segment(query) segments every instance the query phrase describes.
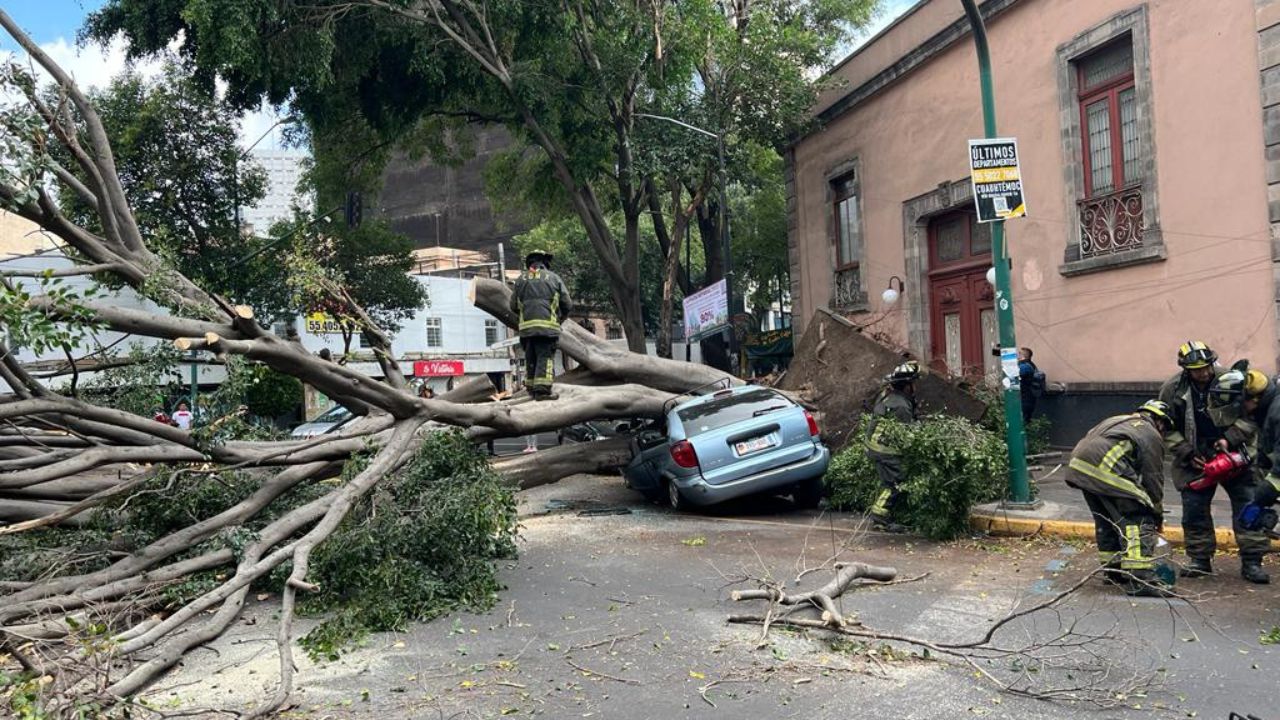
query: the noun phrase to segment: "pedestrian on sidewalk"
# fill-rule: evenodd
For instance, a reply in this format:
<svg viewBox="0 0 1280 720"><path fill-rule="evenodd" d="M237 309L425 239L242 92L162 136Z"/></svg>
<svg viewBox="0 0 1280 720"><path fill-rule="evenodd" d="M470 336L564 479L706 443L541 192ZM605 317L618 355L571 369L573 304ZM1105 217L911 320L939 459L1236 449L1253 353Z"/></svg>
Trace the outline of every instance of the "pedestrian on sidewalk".
<svg viewBox="0 0 1280 720"><path fill-rule="evenodd" d="M1096 543L1105 581L1121 586L1127 594L1135 596L1164 596L1168 592L1156 573L1155 551L1157 534L1162 528L1163 467L1165 447L1164 437L1173 423L1168 404L1158 400L1149 400L1132 414L1111 417L1094 427L1073 449L1065 478L1066 484L1081 491L1094 519Z"/></svg>
<svg viewBox="0 0 1280 720"><path fill-rule="evenodd" d="M1224 435L1215 446L1216 453L1239 453L1232 458L1244 462L1252 461L1252 467L1242 467L1219 480L1210 476L1209 468L1203 474L1209 482L1193 482L1184 493L1184 497L1192 497L1206 512L1197 515L1199 523L1207 518L1209 523L1194 526L1198 532L1216 540L1210 508L1218 485L1222 485L1231 502L1234 533L1241 561L1241 575L1246 581L1257 584L1269 584L1269 575L1262 567L1262 558L1269 549L1269 541L1265 534L1244 524L1241 518L1243 511L1255 499L1260 483L1264 483L1267 472L1272 469L1270 456L1261 450L1262 430L1273 406L1280 406L1275 400L1277 393L1276 385L1262 372L1249 369L1247 360L1242 360L1212 382L1208 395L1207 411ZM1230 462L1224 467L1235 468L1240 463ZM1184 534L1190 529L1184 525Z"/></svg>
<svg viewBox="0 0 1280 720"><path fill-rule="evenodd" d="M1033 351L1027 347L1023 347L1018 350L1018 365L1020 381L1020 394L1024 427L1029 423L1034 413L1038 398L1045 392L1046 378L1033 361Z"/></svg>
<svg viewBox="0 0 1280 720"><path fill-rule="evenodd" d="M187 401L179 401L176 409L172 415L172 419L175 426L183 430L190 430L193 422L194 416Z"/></svg>
<svg viewBox="0 0 1280 720"><path fill-rule="evenodd" d="M536 434L531 434L526 436L526 446L522 452L525 453L533 453L538 451L537 440Z"/></svg>
<svg viewBox="0 0 1280 720"><path fill-rule="evenodd" d="M870 512L873 527L890 532L905 532L907 528L892 519L892 511L900 496L900 487L904 479L900 452L885 435L883 419L888 418L907 424L914 423L916 419L915 383L921 374L917 361L912 360L899 365L886 378L886 385L876 400L867 429L867 455L875 465L882 488Z"/></svg>

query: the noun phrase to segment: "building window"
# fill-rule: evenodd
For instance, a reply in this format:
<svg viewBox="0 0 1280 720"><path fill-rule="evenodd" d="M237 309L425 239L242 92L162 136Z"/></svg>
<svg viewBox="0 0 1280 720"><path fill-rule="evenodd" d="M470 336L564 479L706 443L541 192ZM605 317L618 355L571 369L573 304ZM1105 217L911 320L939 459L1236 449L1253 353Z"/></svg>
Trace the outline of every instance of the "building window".
<svg viewBox="0 0 1280 720"><path fill-rule="evenodd" d="M622 326L610 323L606 329L606 340L618 340L623 338Z"/></svg>
<svg viewBox="0 0 1280 720"><path fill-rule="evenodd" d="M858 205L857 178L855 171L833 181L834 208L837 243L837 269L841 270L854 268L858 266L861 255L861 238Z"/></svg>
<svg viewBox="0 0 1280 720"><path fill-rule="evenodd" d="M428 348L439 348L443 346L442 335L442 323L441 318L435 317L430 317L426 319L426 344Z"/></svg>
<svg viewBox="0 0 1280 720"><path fill-rule="evenodd" d="M864 251L861 211L860 180L856 158L834 167L826 174L831 213L829 238L834 248L831 307L845 312L865 309L866 295L863 289L861 268Z"/></svg>
<svg viewBox="0 0 1280 720"><path fill-rule="evenodd" d="M491 346L499 342L499 334L498 323L496 319L487 319L484 321L485 335L485 340L486 346Z"/></svg>
<svg viewBox="0 0 1280 720"><path fill-rule="evenodd" d="M1059 73L1064 129L1064 153L1068 163L1068 203L1076 221L1072 226L1061 272L1070 275L1164 259L1165 253L1159 230L1154 147L1151 129L1152 117L1149 40L1145 5L1116 16L1058 48Z"/></svg>
<svg viewBox="0 0 1280 720"><path fill-rule="evenodd" d="M1132 40L1127 36L1077 62L1079 104L1081 109L1084 153L1083 160L1087 167L1085 191L1086 199L1108 194L1142 181L1139 152Z"/></svg>

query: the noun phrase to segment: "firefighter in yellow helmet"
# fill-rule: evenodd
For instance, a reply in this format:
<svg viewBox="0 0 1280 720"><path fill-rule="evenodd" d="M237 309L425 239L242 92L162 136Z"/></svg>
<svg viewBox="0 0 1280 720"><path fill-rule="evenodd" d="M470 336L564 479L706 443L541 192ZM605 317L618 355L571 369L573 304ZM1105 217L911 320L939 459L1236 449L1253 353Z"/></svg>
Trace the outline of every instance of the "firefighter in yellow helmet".
<svg viewBox="0 0 1280 720"><path fill-rule="evenodd" d="M554 371L553 364L561 325L573 309L573 303L562 279L550 270L552 254L543 250L533 250L526 254L525 269L515 283L510 302L510 310L518 316L518 330L526 362L526 388L533 400L549 400L557 397L552 388Z"/></svg>
<svg viewBox="0 0 1280 720"><path fill-rule="evenodd" d="M1173 486L1182 494L1183 508L1182 522L1189 562L1182 572L1187 577L1206 576L1212 572L1211 559L1215 551L1215 538L1208 500L1188 488L1189 484L1202 476L1204 465L1215 453L1223 432L1208 414L1207 404L1210 385L1219 373L1216 354L1204 341L1190 340L1179 347L1177 357L1180 372L1164 383L1158 398L1169 405L1173 426L1165 439L1166 448L1171 456Z"/></svg>
<svg viewBox="0 0 1280 720"><path fill-rule="evenodd" d="M886 386L877 397L867 429L867 455L875 465L882 488L870 512L874 527L892 532L904 532L906 528L892 520L892 511L900 495L899 487L904 480L900 452L886 436L882 419L889 418L902 423L915 423L916 417L915 383L920 375L920 366L913 360L898 365L886 378Z"/></svg>
<svg viewBox="0 0 1280 720"><path fill-rule="evenodd" d="M1149 400L1134 413L1108 418L1089 431L1073 450L1065 478L1067 484L1081 491L1094 518L1096 542L1105 580L1123 587L1126 593L1137 596L1163 596L1167 592L1157 576L1154 554L1157 534L1162 526L1164 436L1173 423L1169 405L1159 400Z"/></svg>
<svg viewBox="0 0 1280 720"><path fill-rule="evenodd" d="M1209 415L1222 432L1222 438L1217 441L1214 455L1206 463L1201 477L1190 482L1184 492L1184 515L1191 515L1195 522L1190 526L1184 516L1184 531L1187 537L1187 552L1192 561L1212 557L1216 535L1210 510L1218 485L1227 493L1232 507L1233 529L1241 561L1241 575L1246 581L1257 584L1269 584L1269 575L1262 567L1262 558L1269 549L1269 541L1263 532L1242 522L1242 513L1257 495L1260 482L1266 482L1267 475L1276 471L1272 461L1275 456L1274 444L1263 431L1277 394L1275 385L1264 373L1249 368L1247 360L1241 360L1211 383L1207 405ZM1212 570L1205 562L1204 574ZM1210 543L1207 547L1202 543L1205 537ZM1189 504L1194 513L1186 512Z"/></svg>

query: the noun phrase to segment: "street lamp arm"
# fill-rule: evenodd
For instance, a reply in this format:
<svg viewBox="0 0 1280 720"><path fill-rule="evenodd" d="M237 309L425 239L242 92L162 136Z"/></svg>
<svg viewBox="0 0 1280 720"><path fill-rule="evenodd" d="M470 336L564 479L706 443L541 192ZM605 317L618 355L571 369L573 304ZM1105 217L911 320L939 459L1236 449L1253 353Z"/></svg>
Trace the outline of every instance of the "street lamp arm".
<svg viewBox="0 0 1280 720"><path fill-rule="evenodd" d="M260 136L250 145L239 154L239 158L243 159L248 157L249 153L271 133L278 127L284 124L296 122L299 118L295 115L290 115L278 120L273 124Z"/></svg>
<svg viewBox="0 0 1280 720"><path fill-rule="evenodd" d="M232 263L231 267L236 267L294 237L297 233L325 220L338 211L343 209L343 206L339 206L305 223L300 224L280 237L272 239L265 245L257 249Z"/></svg>
<svg viewBox="0 0 1280 720"><path fill-rule="evenodd" d="M715 139L719 139L721 135L706 130L688 123L671 117L659 115L643 113L636 113L635 116L645 118L660 120L672 123L693 131Z"/></svg>

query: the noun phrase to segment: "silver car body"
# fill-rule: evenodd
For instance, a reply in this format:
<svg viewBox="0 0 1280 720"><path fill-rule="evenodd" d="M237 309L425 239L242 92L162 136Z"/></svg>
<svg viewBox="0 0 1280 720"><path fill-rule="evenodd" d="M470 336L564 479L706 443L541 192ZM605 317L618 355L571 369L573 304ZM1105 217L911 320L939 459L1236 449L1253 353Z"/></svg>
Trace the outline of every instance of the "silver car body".
<svg viewBox="0 0 1280 720"><path fill-rule="evenodd" d="M335 431L351 420L355 416L348 409L340 405L336 405L309 422L296 426L290 433L293 438L307 439Z"/></svg>
<svg viewBox="0 0 1280 720"><path fill-rule="evenodd" d="M688 400L671 408L665 415L665 433L659 426L640 431L633 442L634 457L624 473L628 486L654 496L674 484L683 499L695 505L711 505L750 494L774 492L781 494L803 482L823 477L831 458L805 409L773 389L755 386L741 386ZM694 449L697 462L696 467L682 467L674 458L671 449L685 440Z"/></svg>

